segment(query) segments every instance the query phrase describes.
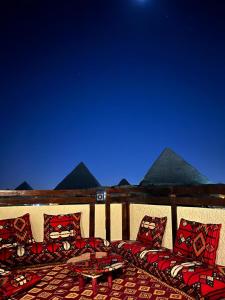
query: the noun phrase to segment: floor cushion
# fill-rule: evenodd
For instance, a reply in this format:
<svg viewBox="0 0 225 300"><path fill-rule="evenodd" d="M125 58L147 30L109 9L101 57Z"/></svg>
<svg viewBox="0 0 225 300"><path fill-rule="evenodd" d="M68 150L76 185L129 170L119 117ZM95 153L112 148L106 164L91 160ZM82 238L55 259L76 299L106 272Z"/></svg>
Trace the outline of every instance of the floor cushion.
<svg viewBox="0 0 225 300"><path fill-rule="evenodd" d="M10 272L9 274L2 276L0 276L0 290L2 295L2 299L7 299L12 296L29 288L33 286L42 279L41 278L41 277L36 274L37 273L31 272L13 271L15 272ZM1 300L1 296L0 294L0 298Z"/></svg>
<svg viewBox="0 0 225 300"><path fill-rule="evenodd" d="M78 239L70 243L68 241L56 242L36 242L32 244L26 244L10 248L4 248L0 250L0 263L4 264L8 266L15 267L27 265L39 264L43 264L66 261L70 258L76 256L89 252L107 252L111 250L109 242L103 239L99 238L85 238L83 239Z"/></svg>

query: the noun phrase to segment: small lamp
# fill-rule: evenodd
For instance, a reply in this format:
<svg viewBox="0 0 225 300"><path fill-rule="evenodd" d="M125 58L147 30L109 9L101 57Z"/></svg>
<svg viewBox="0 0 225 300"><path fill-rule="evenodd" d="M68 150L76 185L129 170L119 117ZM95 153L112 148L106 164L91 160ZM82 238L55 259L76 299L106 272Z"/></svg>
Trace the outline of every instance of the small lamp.
<svg viewBox="0 0 225 300"><path fill-rule="evenodd" d="M107 194L105 190L99 190L101 191L97 191L96 194L96 198L97 202L104 202L106 199Z"/></svg>

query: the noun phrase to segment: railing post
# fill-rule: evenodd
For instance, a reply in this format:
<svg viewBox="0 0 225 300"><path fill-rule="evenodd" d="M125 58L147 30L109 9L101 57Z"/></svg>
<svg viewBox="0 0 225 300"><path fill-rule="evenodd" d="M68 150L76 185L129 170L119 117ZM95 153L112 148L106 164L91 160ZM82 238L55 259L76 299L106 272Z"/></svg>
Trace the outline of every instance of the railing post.
<svg viewBox="0 0 225 300"><path fill-rule="evenodd" d="M126 199L126 201L122 203L122 239L125 240L129 240L130 238L130 205L129 200L127 201Z"/></svg>
<svg viewBox="0 0 225 300"><path fill-rule="evenodd" d="M110 194L107 193L106 195L105 206L105 214L106 220L105 218L106 234L106 239L109 241L111 241L111 226L110 209Z"/></svg>
<svg viewBox="0 0 225 300"><path fill-rule="evenodd" d="M89 224L89 237L94 237L95 235L95 203L91 203L90 206Z"/></svg>
<svg viewBox="0 0 225 300"><path fill-rule="evenodd" d="M173 244L174 246L176 236L177 228L177 211L176 196L175 194L171 194L169 195L171 202L171 209L172 225L172 234Z"/></svg>

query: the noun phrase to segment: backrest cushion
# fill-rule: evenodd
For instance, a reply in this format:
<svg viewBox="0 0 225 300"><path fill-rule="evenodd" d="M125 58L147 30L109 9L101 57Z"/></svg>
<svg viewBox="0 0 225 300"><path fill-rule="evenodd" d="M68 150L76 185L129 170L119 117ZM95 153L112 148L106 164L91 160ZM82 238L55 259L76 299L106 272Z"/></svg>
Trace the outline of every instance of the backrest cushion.
<svg viewBox="0 0 225 300"><path fill-rule="evenodd" d="M192 246L194 234L195 226L195 222L186 220L182 218L180 221L179 227L176 234L176 238L173 251L176 255L177 254L181 256L190 257L192 256Z"/></svg>
<svg viewBox="0 0 225 300"><path fill-rule="evenodd" d="M158 248L162 246L162 241L166 225L167 219L167 217L163 217L161 218L157 217L153 217L145 215L140 224L139 230L137 236L137 241L139 241L145 244L150 245L154 248Z"/></svg>
<svg viewBox="0 0 225 300"><path fill-rule="evenodd" d="M80 225L81 213L79 212L77 213L68 214L60 215L50 215L44 214L44 242L63 241L73 241L77 239L81 238L81 232Z"/></svg>
<svg viewBox="0 0 225 300"><path fill-rule="evenodd" d="M0 248L11 247L17 245L29 243L31 243L34 241L33 239L30 221L30 217L28 213L24 215L16 218L0 220Z"/></svg>
<svg viewBox="0 0 225 300"><path fill-rule="evenodd" d="M221 224L203 224L198 222L181 219L179 227L177 231L175 243L174 248L174 253L187 257L191 257L206 264L210 265L214 265L216 260L217 249L218 247L220 234Z"/></svg>
<svg viewBox="0 0 225 300"><path fill-rule="evenodd" d="M193 248L192 257L209 265L214 265L216 261L216 257L219 241L220 236L221 224L204 224L198 223L197 228L196 226L195 234L193 242Z"/></svg>

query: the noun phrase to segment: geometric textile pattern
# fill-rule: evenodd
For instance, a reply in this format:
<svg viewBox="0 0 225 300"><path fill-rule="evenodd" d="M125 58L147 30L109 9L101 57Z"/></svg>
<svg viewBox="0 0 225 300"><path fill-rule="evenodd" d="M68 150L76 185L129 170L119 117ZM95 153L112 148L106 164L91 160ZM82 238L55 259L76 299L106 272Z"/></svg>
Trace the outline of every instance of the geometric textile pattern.
<svg viewBox="0 0 225 300"><path fill-rule="evenodd" d="M15 241L15 238L13 234L12 224L11 220L13 219L7 219L3 220L0 220L0 249L4 247L7 247L12 246Z"/></svg>
<svg viewBox="0 0 225 300"><path fill-rule="evenodd" d="M214 265L216 260L216 256L219 240L220 234L221 224L203 224L198 222L190 221L183 219L181 219L179 227L177 231L175 243L174 248L174 253L187 257L191 257L197 260L205 263L210 265Z"/></svg>
<svg viewBox="0 0 225 300"><path fill-rule="evenodd" d="M47 243L43 242L35 242L31 244L20 245L16 247L8 248L4 248L0 250L0 263L12 267L19 266L23 266L37 264L42 264L67 261L71 257L80 255L84 253L109 252L110 248L107 241L100 238L87 238L85 239L79 239L70 243L68 241L58 242L51 242Z"/></svg>
<svg viewBox="0 0 225 300"><path fill-rule="evenodd" d="M34 241L33 238L32 234L30 221L29 214L26 214L22 216L17 218L16 218L0 220L0 249L6 247L11 247L15 245L26 243L30 243Z"/></svg>
<svg viewBox="0 0 225 300"><path fill-rule="evenodd" d="M41 281L34 286L25 293L22 293L12 298L12 300L44 300L42 299L51 300L69 300L67 299L86 300L92 299L99 300L167 300L179 299L180 300L192 300L192 298L174 288L171 287L152 276L132 265L128 265L124 268L124 272L121 270L114 271L113 275L112 288L108 287L107 279L103 276L98 279L97 292L94 296L90 280L86 280L84 288L80 290L78 277L68 269L67 265L59 265L57 266L51 266L39 268L35 268L35 272L42 277Z"/></svg>
<svg viewBox="0 0 225 300"><path fill-rule="evenodd" d="M31 243L34 241L31 228L30 217L29 213L26 214L20 217L14 219L12 223L13 231L14 232L17 244Z"/></svg>
<svg viewBox="0 0 225 300"><path fill-rule="evenodd" d="M117 253L123 257L124 259L133 263L137 266L139 266L138 262L135 262L136 258L138 261L138 254L147 249L146 247L147 246L142 243L138 241L114 241L111 243L112 251L116 253Z"/></svg>
<svg viewBox="0 0 225 300"><path fill-rule="evenodd" d="M41 277L37 275L37 274L33 272L23 271L15 271L5 275L4 276L0 276L0 289L1 293L0 295L0 299L8 299L14 295L18 294L31 287L41 280Z"/></svg>
<svg viewBox="0 0 225 300"><path fill-rule="evenodd" d="M81 233L80 224L81 214L80 212L78 213L69 214L61 215L50 215L44 214L44 241L47 242L51 242L66 241L70 242L75 240L81 238Z"/></svg>
<svg viewBox="0 0 225 300"><path fill-rule="evenodd" d="M3 276L10 274L11 272L6 266L0 263L0 277Z"/></svg>
<svg viewBox="0 0 225 300"><path fill-rule="evenodd" d="M193 246L193 242L195 234L196 222L186 220L182 218L180 221L179 227L177 231L176 236L174 247L173 249L174 253L187 257L191 257L192 255Z"/></svg>
<svg viewBox="0 0 225 300"><path fill-rule="evenodd" d="M161 247L163 237L166 225L167 219L167 217L160 218L156 217L152 217L145 215L140 224L139 230L137 236L137 241L143 242L143 243L151 245L153 248L157 248Z"/></svg>
<svg viewBox="0 0 225 300"><path fill-rule="evenodd" d="M117 253L124 257L129 256L125 253L134 253L128 257L132 258L130 261L136 266L144 270L160 279L164 282L184 292L195 299L215 300L220 299L224 299L225 295L225 267L219 266L210 266L194 259L190 257L188 258L173 253L169 250L164 248L152 250L148 249L142 250L140 246L138 252L138 244L135 251L132 243L125 241L112 242L112 249Z"/></svg>
<svg viewBox="0 0 225 300"><path fill-rule="evenodd" d="M115 241L111 243L112 251L119 254L124 257L124 258L139 267L142 267L142 256L145 255L150 251L152 251L151 247L138 241ZM166 251L170 254L171 251L165 248L160 248L160 251Z"/></svg>
<svg viewBox="0 0 225 300"><path fill-rule="evenodd" d="M205 263L210 265L214 265L216 260L216 256L219 240L220 234L221 224L204 224L198 223L198 225L195 230L195 236L193 242L193 257Z"/></svg>

